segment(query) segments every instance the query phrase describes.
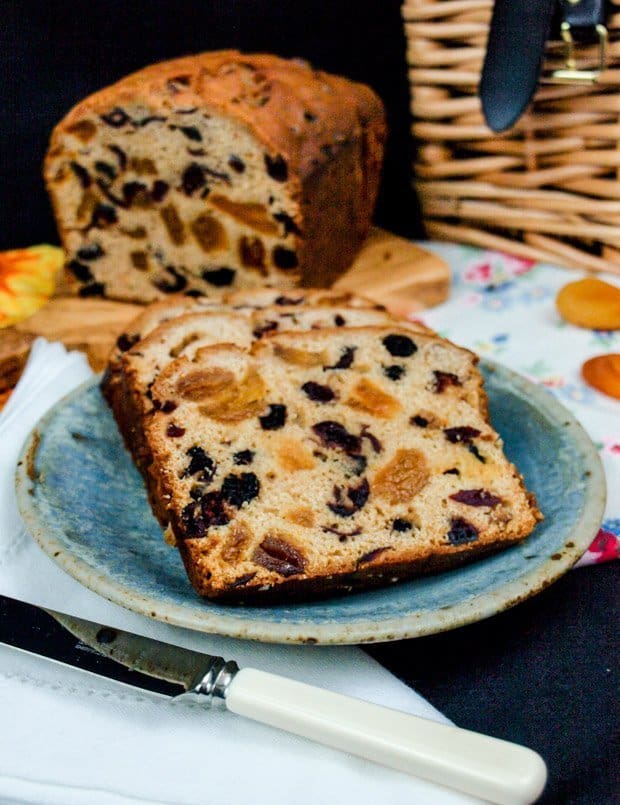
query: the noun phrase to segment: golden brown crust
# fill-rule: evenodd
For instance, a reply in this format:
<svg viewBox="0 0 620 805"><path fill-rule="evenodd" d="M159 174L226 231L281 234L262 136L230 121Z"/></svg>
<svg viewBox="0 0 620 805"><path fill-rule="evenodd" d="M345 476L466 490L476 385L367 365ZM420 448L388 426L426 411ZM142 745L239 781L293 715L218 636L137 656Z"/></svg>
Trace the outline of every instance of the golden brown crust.
<svg viewBox="0 0 620 805"><path fill-rule="evenodd" d="M155 109L192 108L196 106L208 106L224 114L230 114L247 126L273 153L282 155L287 161L291 172L302 180L316 171L317 165L327 163L333 154L347 141L368 132L366 147L368 163L380 162L386 131L383 107L380 100L367 86L311 68L308 64L299 60L288 60L267 54L243 54L234 50L203 53L150 65L93 94L74 107L54 131L50 145L52 152L58 144L58 137L92 114L107 111L110 107L138 100Z"/></svg>
<svg viewBox="0 0 620 805"><path fill-rule="evenodd" d="M265 590L258 584L252 585L251 579L243 585L243 594L234 588L226 589L215 589L201 571L199 540L176 542L192 586L203 597L231 604L260 605L298 599L329 597L404 581L423 575L438 573L459 567L505 549L522 541L524 536L516 536L510 539L499 539L493 542L478 546L473 550L465 546L459 550L452 549L422 558L413 554L405 559L400 552L398 561L390 563L385 556L378 567L357 568L330 575L329 579L312 577L283 579L274 587Z"/></svg>

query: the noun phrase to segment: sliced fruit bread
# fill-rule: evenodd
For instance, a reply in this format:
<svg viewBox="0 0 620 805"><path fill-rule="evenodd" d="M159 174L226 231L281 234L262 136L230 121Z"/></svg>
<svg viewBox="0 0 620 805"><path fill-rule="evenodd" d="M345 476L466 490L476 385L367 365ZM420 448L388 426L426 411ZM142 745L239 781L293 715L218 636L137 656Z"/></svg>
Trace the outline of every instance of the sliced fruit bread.
<svg viewBox="0 0 620 805"><path fill-rule="evenodd" d="M153 459L150 490L164 508L193 586L204 597L243 601L292 594L320 594L395 581L418 573L448 567L525 539L541 516L515 467L503 456L501 439L480 412L473 390L483 388L474 355L433 336L394 326L279 334L257 342L250 352L228 344L199 349L193 358L179 357L163 370L151 389L156 409L145 424Z"/></svg>

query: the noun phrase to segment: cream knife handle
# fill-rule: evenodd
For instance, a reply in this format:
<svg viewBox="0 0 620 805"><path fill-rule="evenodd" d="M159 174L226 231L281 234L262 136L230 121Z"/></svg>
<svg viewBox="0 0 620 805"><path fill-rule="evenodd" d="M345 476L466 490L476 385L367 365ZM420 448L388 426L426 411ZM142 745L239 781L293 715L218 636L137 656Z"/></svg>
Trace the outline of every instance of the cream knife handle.
<svg viewBox="0 0 620 805"><path fill-rule="evenodd" d="M544 762L538 754L525 747L390 709L250 668L244 668L237 673L227 687L225 699L227 708L235 713L416 776L502 805L525 805L536 800L544 788L547 774Z"/></svg>

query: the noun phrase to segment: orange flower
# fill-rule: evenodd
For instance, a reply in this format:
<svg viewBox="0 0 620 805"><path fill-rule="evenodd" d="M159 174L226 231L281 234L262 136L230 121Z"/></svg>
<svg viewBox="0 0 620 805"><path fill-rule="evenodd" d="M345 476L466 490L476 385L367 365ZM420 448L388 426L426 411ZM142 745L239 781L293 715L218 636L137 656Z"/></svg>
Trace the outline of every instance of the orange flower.
<svg viewBox="0 0 620 805"><path fill-rule="evenodd" d="M54 291L56 277L63 265L64 257L62 249L46 244L29 248L0 252L0 328L7 327L28 317L45 304Z"/></svg>

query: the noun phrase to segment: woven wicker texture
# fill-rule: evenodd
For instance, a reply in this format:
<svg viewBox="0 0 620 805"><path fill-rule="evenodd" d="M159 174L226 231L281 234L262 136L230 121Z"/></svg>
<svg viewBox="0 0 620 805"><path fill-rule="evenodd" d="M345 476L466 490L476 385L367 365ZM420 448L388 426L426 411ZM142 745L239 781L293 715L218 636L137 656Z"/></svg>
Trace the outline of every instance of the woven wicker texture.
<svg viewBox="0 0 620 805"><path fill-rule="evenodd" d="M529 110L511 130L499 135L490 131L484 121L477 92L493 5L492 0L407 0L402 7L406 36L414 136L418 144L414 173L428 236L512 252L527 258L554 262L577 268L620 273L620 39L620 0L613 0L606 68L595 84L546 84L552 70L565 66L562 42L549 43L542 82ZM598 46L577 46L577 67L595 69L598 63ZM510 59L510 43L506 44L506 58Z"/></svg>

